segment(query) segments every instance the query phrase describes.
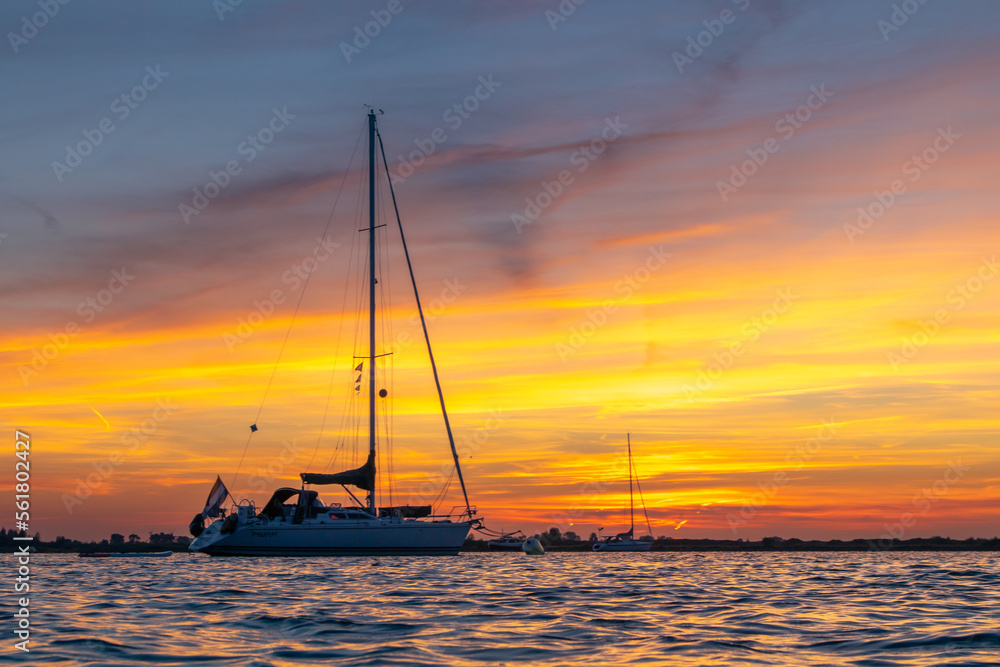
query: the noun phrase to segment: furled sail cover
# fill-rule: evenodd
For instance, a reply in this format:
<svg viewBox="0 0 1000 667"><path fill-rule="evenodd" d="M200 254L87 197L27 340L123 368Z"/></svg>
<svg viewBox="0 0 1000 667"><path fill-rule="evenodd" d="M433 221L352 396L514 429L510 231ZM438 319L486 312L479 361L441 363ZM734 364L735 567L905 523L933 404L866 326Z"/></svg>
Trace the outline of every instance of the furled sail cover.
<svg viewBox="0 0 1000 667"><path fill-rule="evenodd" d="M352 485L367 491L373 491L375 483L375 468L374 453L370 452L366 464L356 469L333 474L311 473L299 473L304 484L324 485L333 484Z"/></svg>

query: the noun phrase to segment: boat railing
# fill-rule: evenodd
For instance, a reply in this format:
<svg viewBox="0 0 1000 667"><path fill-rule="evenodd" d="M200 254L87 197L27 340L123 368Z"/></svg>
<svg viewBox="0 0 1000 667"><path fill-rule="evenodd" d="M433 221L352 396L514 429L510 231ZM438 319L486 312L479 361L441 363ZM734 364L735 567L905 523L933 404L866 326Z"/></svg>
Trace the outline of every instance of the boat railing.
<svg viewBox="0 0 1000 667"><path fill-rule="evenodd" d="M235 504L235 511L238 515L241 521L246 521L257 516L258 511L255 503L251 500L245 499L239 503Z"/></svg>
<svg viewBox="0 0 1000 667"><path fill-rule="evenodd" d="M454 521L473 520L478 508L472 506L467 509L465 505L452 507L447 513L437 513L429 515L428 518L437 519L446 519Z"/></svg>

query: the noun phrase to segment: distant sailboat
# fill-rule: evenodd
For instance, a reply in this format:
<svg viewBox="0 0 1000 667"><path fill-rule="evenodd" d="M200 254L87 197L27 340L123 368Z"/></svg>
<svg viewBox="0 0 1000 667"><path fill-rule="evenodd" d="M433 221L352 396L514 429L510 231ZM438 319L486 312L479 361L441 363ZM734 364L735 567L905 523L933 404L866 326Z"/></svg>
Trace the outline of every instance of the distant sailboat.
<svg viewBox="0 0 1000 667"><path fill-rule="evenodd" d="M630 505L629 515L630 521L630 529L626 532L618 534L612 537L608 537L601 541L595 541L592 547L594 551L610 551L621 552L628 551L632 552L649 551L653 545L652 532L647 518L647 526L650 536L650 540L634 540L634 502L632 477L633 469L630 441L630 435L627 434L629 471ZM645 513L645 504L643 508Z"/></svg>
<svg viewBox="0 0 1000 667"><path fill-rule="evenodd" d="M220 480L216 481L204 510L191 522L191 532L195 537L189 549L211 555L326 556L359 555L457 555L471 529L482 525L474 507L470 505L448 417L426 326L390 179L389 188L425 338L438 396L456 470L465 501L464 511L450 515L432 515L432 506L377 507L376 393L384 399L386 390L376 391L375 359L382 356L376 348L376 262L379 255L376 246L376 219L376 141L388 176L388 168L373 108L368 114L368 172L369 210L367 234L368 250L368 348L361 364L368 363L368 459L358 468L333 474L301 473L302 488L279 488L260 510L251 502L237 503L227 517L219 510L228 493ZM325 505L315 490L306 490L305 485L335 485L342 486L357 506ZM359 501L347 486L352 486L367 492L366 503ZM205 527L205 518L217 517L221 516ZM355 388L360 392L361 375Z"/></svg>

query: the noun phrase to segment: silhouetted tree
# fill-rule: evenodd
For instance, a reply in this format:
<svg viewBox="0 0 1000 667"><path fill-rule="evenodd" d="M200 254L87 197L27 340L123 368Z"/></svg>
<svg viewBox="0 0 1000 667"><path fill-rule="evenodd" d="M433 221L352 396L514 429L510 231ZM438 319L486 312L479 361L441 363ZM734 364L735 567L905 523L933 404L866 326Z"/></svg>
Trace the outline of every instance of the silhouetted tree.
<svg viewBox="0 0 1000 667"><path fill-rule="evenodd" d="M580 539L579 535L573 531L568 531L562 536L567 540L575 541L579 541Z"/></svg>
<svg viewBox="0 0 1000 667"><path fill-rule="evenodd" d="M115 533L110 536L110 543L113 545L120 545L124 544L125 539L122 534Z"/></svg>
<svg viewBox="0 0 1000 667"><path fill-rule="evenodd" d="M140 539L140 537L136 534L130 534L128 538L129 544L133 544L137 543Z"/></svg>

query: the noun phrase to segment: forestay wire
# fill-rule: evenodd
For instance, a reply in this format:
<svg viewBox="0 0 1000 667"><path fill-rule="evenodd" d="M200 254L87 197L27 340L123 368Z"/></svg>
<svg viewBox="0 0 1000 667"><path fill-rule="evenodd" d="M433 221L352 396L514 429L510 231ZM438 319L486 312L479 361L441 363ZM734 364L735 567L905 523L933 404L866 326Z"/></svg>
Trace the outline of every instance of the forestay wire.
<svg viewBox="0 0 1000 667"><path fill-rule="evenodd" d="M649 520L647 508L642 493L636 468L630 458L630 464L635 475L636 484L640 497L640 499L645 517L649 533L652 537L653 534Z"/></svg>
<svg viewBox="0 0 1000 667"><path fill-rule="evenodd" d="M413 270L405 240L397 203L380 134L376 128L380 149L385 169L403 248L419 314L432 370L448 438L455 463L455 467L461 486L468 516L472 520L472 512L450 423L430 342L429 335L421 304Z"/></svg>

